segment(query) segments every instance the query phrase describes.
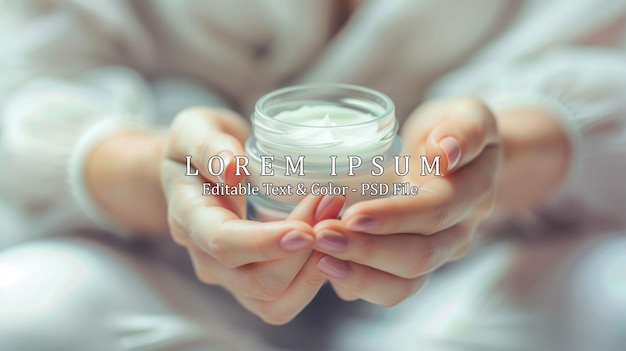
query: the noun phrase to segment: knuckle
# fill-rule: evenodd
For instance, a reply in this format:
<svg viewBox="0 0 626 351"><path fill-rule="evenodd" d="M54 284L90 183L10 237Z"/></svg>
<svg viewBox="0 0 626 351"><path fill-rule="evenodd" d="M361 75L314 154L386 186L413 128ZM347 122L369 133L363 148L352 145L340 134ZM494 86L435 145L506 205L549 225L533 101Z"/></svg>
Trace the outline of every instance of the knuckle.
<svg viewBox="0 0 626 351"><path fill-rule="evenodd" d="M458 242L463 243L470 243L472 240L473 234L475 230L477 223L476 221L471 221L472 224L465 226L460 227L462 228L461 232L459 234Z"/></svg>
<svg viewBox="0 0 626 351"><path fill-rule="evenodd" d="M334 287L335 291L338 297L344 301L353 301L359 299L359 297L351 292L342 288Z"/></svg>
<svg viewBox="0 0 626 351"><path fill-rule="evenodd" d="M207 243L207 253L221 264L227 268L236 268L240 265L234 260L231 250L228 249L228 246L221 235L214 235L210 237Z"/></svg>
<svg viewBox="0 0 626 351"><path fill-rule="evenodd" d="M478 221L471 221L463 225L459 226L461 230L456 236L455 240L457 244L453 249L452 247L448 257L452 260L457 260L468 254L472 247L473 239L473 235L476 229Z"/></svg>
<svg viewBox="0 0 626 351"><path fill-rule="evenodd" d="M352 279L348 284L350 285L342 288L344 288L344 289L352 292L356 295L362 295L363 292L367 291L370 286L371 282L370 283L369 278L363 275L355 275Z"/></svg>
<svg viewBox="0 0 626 351"><path fill-rule="evenodd" d="M470 119L470 118L465 119L465 127L467 128L465 132L467 133L470 138L478 138L482 136L485 132L485 123L483 122L483 118L478 119L476 115L476 117ZM477 115L475 108L472 108L463 106L461 111L466 111L467 114ZM465 113L464 115L458 117L465 117Z"/></svg>
<svg viewBox="0 0 626 351"><path fill-rule="evenodd" d="M191 122L196 119L197 119L199 114L202 113L202 109L199 107L190 107L183 110L177 114L173 120L171 129L175 131L179 129L179 128L183 128Z"/></svg>
<svg viewBox="0 0 626 351"><path fill-rule="evenodd" d="M253 294L254 294L257 299L264 301L274 301L278 300L281 296L281 292L277 289L268 288L261 286L256 286L254 287L255 291Z"/></svg>
<svg viewBox="0 0 626 351"><path fill-rule="evenodd" d="M322 285L325 281L326 280L324 276L320 275L315 275L311 277L307 279L306 278L306 283L308 286L316 288Z"/></svg>
<svg viewBox="0 0 626 351"><path fill-rule="evenodd" d="M204 139L198 140L192 147L192 154L195 155L206 155L210 153L211 143L214 139L205 138Z"/></svg>
<svg viewBox="0 0 626 351"><path fill-rule="evenodd" d="M194 272L197 279L201 282L208 285L212 285L216 284L216 282L213 276L207 271L207 267L203 267L198 258L192 254L192 260Z"/></svg>
<svg viewBox="0 0 626 351"><path fill-rule="evenodd" d="M414 294L415 290L411 281L409 280L404 280L398 284L394 290L394 294L388 296L388 298L383 302L382 306L388 308L394 307L408 298Z"/></svg>
<svg viewBox="0 0 626 351"><path fill-rule="evenodd" d="M267 247L268 243L266 242L259 242L251 246L252 254L253 252L253 257L255 257L260 261L269 261L273 259L275 259L274 258L271 253L269 248Z"/></svg>
<svg viewBox="0 0 626 351"><path fill-rule="evenodd" d="M483 100L475 97L462 97L456 100L455 104L459 111L466 112L486 114L491 115L491 111L489 107L488 107Z"/></svg>
<svg viewBox="0 0 626 351"><path fill-rule="evenodd" d="M383 307L387 308L391 308L403 301L402 299L395 297L391 297L381 303L380 305Z"/></svg>
<svg viewBox="0 0 626 351"><path fill-rule="evenodd" d="M437 250L430 244L428 240L424 240L423 243L426 247L421 250L421 254L416 258L408 268L406 278L414 278L419 276L431 270L435 267L438 257Z"/></svg>
<svg viewBox="0 0 626 351"><path fill-rule="evenodd" d="M472 97L459 98L455 103L455 111L461 116L472 116L471 123L468 127L467 133L469 138L477 138L477 140L496 130L495 118L490 108L480 99Z"/></svg>
<svg viewBox="0 0 626 351"><path fill-rule="evenodd" d="M198 267L196 268L195 269L195 274L199 281L205 284L210 285L216 284L212 276L205 271L205 270Z"/></svg>
<svg viewBox="0 0 626 351"><path fill-rule="evenodd" d="M192 106L187 108L186 108L179 112L175 118L175 121L187 122L191 120L196 119L200 116L209 116L214 113L211 109L203 106Z"/></svg>
<svg viewBox="0 0 626 351"><path fill-rule="evenodd" d="M472 247L472 246L471 242L469 242L465 244L460 248L458 249L454 257L455 259L459 259L467 255L471 251Z"/></svg>
<svg viewBox="0 0 626 351"><path fill-rule="evenodd" d="M175 243L181 246L185 246L189 245L190 241L188 236L186 232L179 223L175 217L170 214L168 214L167 222L170 230L170 234Z"/></svg>
<svg viewBox="0 0 626 351"><path fill-rule="evenodd" d="M247 273L247 286L248 294L252 295L256 298L263 301L273 301L279 299L284 293L288 286L282 279L274 277L266 273L253 270L249 270Z"/></svg>
<svg viewBox="0 0 626 351"><path fill-rule="evenodd" d="M417 278L415 279L408 279L403 281L399 283L395 290L397 293L389 297L389 299L382 304L383 307L390 308L395 306L399 304L415 294L423 285L426 279L427 278Z"/></svg>
<svg viewBox="0 0 626 351"><path fill-rule="evenodd" d="M357 258L363 262L373 262L375 259L379 250L379 249L374 240L363 240L362 245L357 254L356 255L360 256ZM368 238L371 236L364 236L363 239ZM353 259L357 259L356 257Z"/></svg>
<svg viewBox="0 0 626 351"><path fill-rule="evenodd" d="M282 311L281 309L277 308L272 304L266 304L270 307L263 308L263 312L259 313L260 318L265 322L272 325L284 325L291 321L295 317L295 313L291 312Z"/></svg>
<svg viewBox="0 0 626 351"><path fill-rule="evenodd" d="M487 110L487 114L485 118L483 118L484 127L483 127L486 132L493 134L497 134L497 129L498 131L496 119L494 115L491 111L492 110Z"/></svg>
<svg viewBox="0 0 626 351"><path fill-rule="evenodd" d="M453 215L451 210L447 206L443 206L435 211L435 212L430 229L426 234L433 234L437 232L442 228L444 228L449 221Z"/></svg>
<svg viewBox="0 0 626 351"><path fill-rule="evenodd" d="M411 218L409 215L411 214L412 210L405 207L406 206L400 202L402 201L397 201L397 199L393 199L392 201L388 202L388 209L389 213L393 213L395 218ZM382 225L387 233L397 233L402 231L403 220L395 220L391 218L383 219Z"/></svg>

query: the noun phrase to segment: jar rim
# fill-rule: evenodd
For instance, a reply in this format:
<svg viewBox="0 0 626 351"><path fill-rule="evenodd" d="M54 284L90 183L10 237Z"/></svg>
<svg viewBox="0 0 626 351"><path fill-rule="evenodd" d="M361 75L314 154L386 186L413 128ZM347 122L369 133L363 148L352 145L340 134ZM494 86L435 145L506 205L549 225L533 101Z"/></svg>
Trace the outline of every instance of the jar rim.
<svg viewBox="0 0 626 351"><path fill-rule="evenodd" d="M255 118L270 119L276 122L284 123L286 125L311 128L328 128L328 126L314 126L291 122L283 120L278 120L269 115L264 111L264 107L268 102L282 95L310 90L323 92L326 91L330 92L334 91L345 91L346 98L349 98L349 92L353 92L370 95L375 103L381 106L384 110L376 115L372 119L360 122L345 124L338 126L333 126L333 128L350 128L378 122L390 116L394 116L395 108L394 104L391 98L381 92L365 87L356 85L339 83L314 83L310 84L295 85L275 90L264 95L258 99L255 105L254 112Z"/></svg>

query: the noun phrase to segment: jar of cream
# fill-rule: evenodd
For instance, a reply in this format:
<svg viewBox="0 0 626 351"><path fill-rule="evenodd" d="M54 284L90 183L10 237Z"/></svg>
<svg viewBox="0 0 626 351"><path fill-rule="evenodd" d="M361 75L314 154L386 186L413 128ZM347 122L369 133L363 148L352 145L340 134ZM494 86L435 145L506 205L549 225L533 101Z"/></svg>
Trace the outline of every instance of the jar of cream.
<svg viewBox="0 0 626 351"><path fill-rule="evenodd" d="M366 184L389 184L398 178L394 169L394 156L401 152L401 141L397 135L398 125L392 100L380 92L359 86L338 84L320 84L289 87L269 93L258 100L252 118L252 134L245 145L250 171L248 182L260 189L259 195L247 197L248 218L265 221L285 218L300 200L307 194L339 194L347 196L346 205L371 198L372 192L364 194L361 188Z"/></svg>

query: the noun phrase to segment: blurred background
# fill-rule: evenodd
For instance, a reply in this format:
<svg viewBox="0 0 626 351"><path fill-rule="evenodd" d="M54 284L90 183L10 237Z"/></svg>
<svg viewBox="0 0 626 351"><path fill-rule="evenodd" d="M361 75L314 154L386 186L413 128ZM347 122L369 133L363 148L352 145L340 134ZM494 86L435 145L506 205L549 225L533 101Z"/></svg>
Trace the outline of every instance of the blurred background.
<svg viewBox="0 0 626 351"><path fill-rule="evenodd" d="M206 0L128 0L0 0L0 317L0 350L605 350L626 350L626 194L622 174L626 174L626 0L471 0L467 1L401 0ZM466 258L440 268L418 294L389 310L362 302L343 302L327 287L297 319L282 327L266 325L243 309L223 289L198 283L185 250L175 245L168 235L156 238L134 233L110 218L88 193L82 174L90 149L109 134L132 125L164 133L177 112L194 105L232 109L247 118L260 95L291 84L321 82L352 83L379 90L394 99L398 119L403 122L417 106L430 99L469 95L482 99L495 112L517 105L541 106L559 115L574 145L574 160L565 187L542 206L512 213L495 213L480 226L476 245Z"/></svg>

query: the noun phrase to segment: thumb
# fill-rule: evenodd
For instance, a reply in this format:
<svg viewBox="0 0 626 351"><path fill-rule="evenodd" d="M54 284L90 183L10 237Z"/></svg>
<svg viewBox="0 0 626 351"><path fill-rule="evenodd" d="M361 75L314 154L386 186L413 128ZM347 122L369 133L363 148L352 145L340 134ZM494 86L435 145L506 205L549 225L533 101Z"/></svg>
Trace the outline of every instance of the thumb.
<svg viewBox="0 0 626 351"><path fill-rule="evenodd" d="M236 156L245 154L243 144L249 133L247 123L238 115L230 111L196 107L182 111L175 119L171 128L171 136L167 154L170 159L180 162L186 162L186 157L191 156L191 163L203 178L215 182L220 182L230 185L234 185L244 180L244 171L237 175Z"/></svg>
<svg viewBox="0 0 626 351"><path fill-rule="evenodd" d="M436 156L440 156L441 172L445 174L456 171L472 161L481 154L486 146L497 143L498 139L498 133L495 119L489 108L479 100L471 98L463 98L452 101L449 110L430 132L426 141L426 152L428 159L432 161Z"/></svg>

